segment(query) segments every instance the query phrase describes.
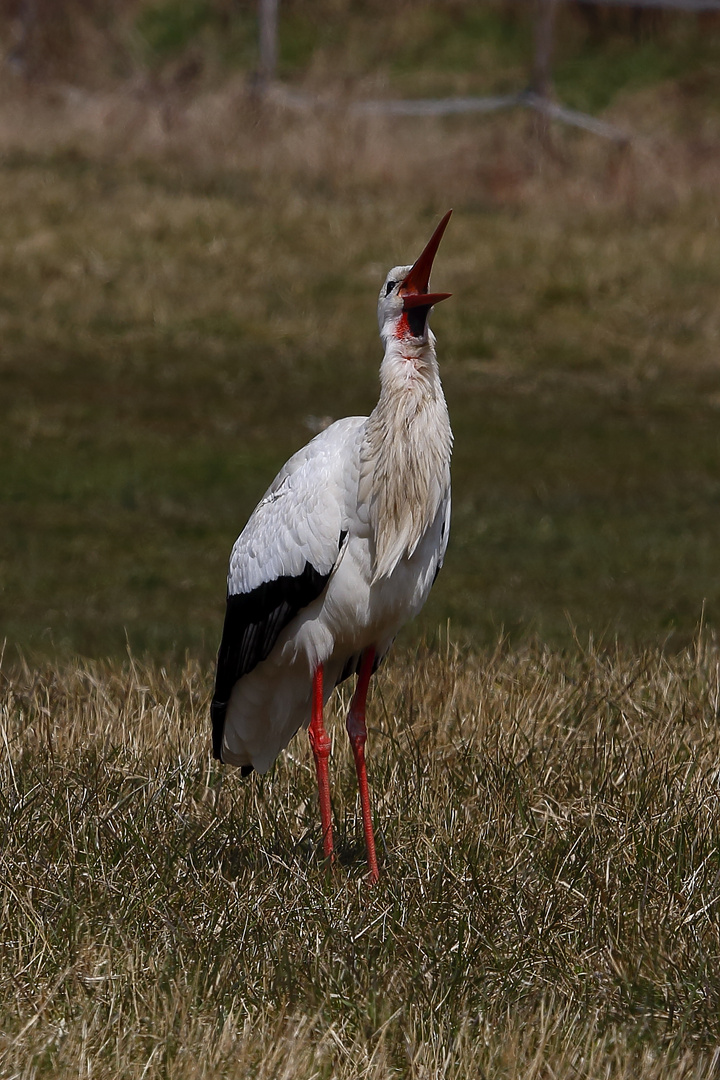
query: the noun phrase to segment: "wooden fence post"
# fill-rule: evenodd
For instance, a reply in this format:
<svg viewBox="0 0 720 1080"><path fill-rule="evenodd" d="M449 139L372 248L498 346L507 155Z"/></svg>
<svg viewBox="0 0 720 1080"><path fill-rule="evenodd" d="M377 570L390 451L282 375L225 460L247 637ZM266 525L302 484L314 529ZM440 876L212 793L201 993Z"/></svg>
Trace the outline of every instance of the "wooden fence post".
<svg viewBox="0 0 720 1080"><path fill-rule="evenodd" d="M278 9L278 0L259 0L259 56L258 83L262 93L275 78L277 65Z"/></svg>
<svg viewBox="0 0 720 1080"><path fill-rule="evenodd" d="M38 17L36 0L22 0L18 14L18 30L15 42L12 48L5 58L5 62L15 74L26 76L30 74L28 63L28 55L31 50L33 32L37 29Z"/></svg>
<svg viewBox="0 0 720 1080"><path fill-rule="evenodd" d="M547 106L552 95L552 79L551 72L554 38L554 29L557 0L535 0L536 10L534 36L534 52L530 86L529 103L535 114L534 131L539 144L547 151L552 151L552 144Z"/></svg>
<svg viewBox="0 0 720 1080"><path fill-rule="evenodd" d="M545 99L549 97L552 85L551 70L553 48L554 28L557 0L536 0L535 39L535 46L530 89L540 98Z"/></svg>

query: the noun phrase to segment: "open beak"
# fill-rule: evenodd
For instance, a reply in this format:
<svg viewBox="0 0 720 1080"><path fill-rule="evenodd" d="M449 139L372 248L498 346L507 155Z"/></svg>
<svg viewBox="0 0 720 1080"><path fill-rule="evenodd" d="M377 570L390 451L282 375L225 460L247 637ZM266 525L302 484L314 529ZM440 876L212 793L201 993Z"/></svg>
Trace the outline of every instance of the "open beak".
<svg viewBox="0 0 720 1080"><path fill-rule="evenodd" d="M407 311L413 308L422 307L430 307L451 296L447 293L429 293L428 288L430 275L434 259L441 240L453 211L449 210L440 221L429 241L407 275L398 292L403 298L403 310Z"/></svg>

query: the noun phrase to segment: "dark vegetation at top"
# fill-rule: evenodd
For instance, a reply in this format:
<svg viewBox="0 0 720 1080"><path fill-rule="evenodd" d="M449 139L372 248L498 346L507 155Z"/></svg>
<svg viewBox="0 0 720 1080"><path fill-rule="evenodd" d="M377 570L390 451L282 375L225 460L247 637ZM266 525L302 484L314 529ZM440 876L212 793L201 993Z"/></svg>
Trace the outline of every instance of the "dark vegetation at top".
<svg viewBox="0 0 720 1080"><path fill-rule="evenodd" d="M432 0L400 0L390 8L376 0L281 0L279 24L279 75L287 80L342 81L345 88L382 76L410 95L421 93L498 92L521 88L527 77L532 49L533 4L504 0L436 2ZM63 0L7 0L0 11L3 50L12 67L32 80L60 78L83 85L105 85L117 79L143 75L188 89L216 83L234 72L249 74L257 65L257 3L252 0ZM608 106L620 92L636 90L664 79L688 79L707 95L713 83L715 104L720 102L713 71L718 61L718 16L569 2L558 5L554 71L558 92L569 104L595 112Z"/></svg>

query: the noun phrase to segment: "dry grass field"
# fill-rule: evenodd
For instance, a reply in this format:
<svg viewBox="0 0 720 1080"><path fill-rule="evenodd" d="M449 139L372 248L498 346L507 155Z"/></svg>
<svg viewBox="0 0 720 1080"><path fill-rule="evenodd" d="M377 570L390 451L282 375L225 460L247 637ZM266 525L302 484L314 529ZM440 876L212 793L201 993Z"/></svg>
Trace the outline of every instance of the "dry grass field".
<svg viewBox="0 0 720 1080"><path fill-rule="evenodd" d="M720 1052L720 772L720 651L701 637L692 649L670 659L657 650L604 656L589 649L560 653L536 646L464 656L451 647L400 654L378 678L371 702L371 782L376 793L382 879L369 891L352 765L340 717L332 716L334 809L340 861L330 876L322 865L313 766L305 738L298 738L268 776L245 781L208 758L207 723L210 672L191 662L171 673L131 661L19 670L1 679L0 718L5 749L1 773L0 1071L4 1077L187 1078L489 1078L716 1077Z"/></svg>
<svg viewBox="0 0 720 1080"><path fill-rule="evenodd" d="M473 1080L700 1080L720 1073L720 578L717 573L720 526L720 36L714 23L665 17L638 36L619 23L588 35L576 12L565 11L555 73L562 98L636 133L625 150L560 127L543 142L526 114L416 121L347 116L342 102L366 94L492 93L522 86L530 35L515 6L326 0L316 8L287 0L281 40L280 74L302 88L334 96L336 108L300 114L258 108L246 86L253 55L251 5L220 0L144 0L108 5L36 0L43 20L0 81L0 669L0 1077L13 1077ZM454 296L433 317L455 436L453 537L432 601L376 678L370 706L370 782L376 797L382 882L368 891L354 780L338 699L332 705L334 807L340 859L331 875L322 864L312 762L302 735L266 777L247 780L210 760L208 706L230 544L276 468L328 418L369 411L377 394L376 291L389 265L412 257L449 205L456 211L437 260L434 283ZM0 9L0 43L19 39L16 4Z"/></svg>

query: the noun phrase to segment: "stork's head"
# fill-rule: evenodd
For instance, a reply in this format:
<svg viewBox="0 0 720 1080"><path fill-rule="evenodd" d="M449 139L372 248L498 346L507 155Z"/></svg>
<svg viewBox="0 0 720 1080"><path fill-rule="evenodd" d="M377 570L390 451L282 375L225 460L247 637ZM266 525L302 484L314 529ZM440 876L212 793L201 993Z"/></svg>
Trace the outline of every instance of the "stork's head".
<svg viewBox="0 0 720 1080"><path fill-rule="evenodd" d="M389 272L380 292L378 304L378 319L381 336L386 340L393 338L414 340L419 343L427 339L427 319L432 306L449 297L448 293L429 293L428 288L433 261L452 212L450 209L443 217L420 256L412 266L395 267Z"/></svg>

